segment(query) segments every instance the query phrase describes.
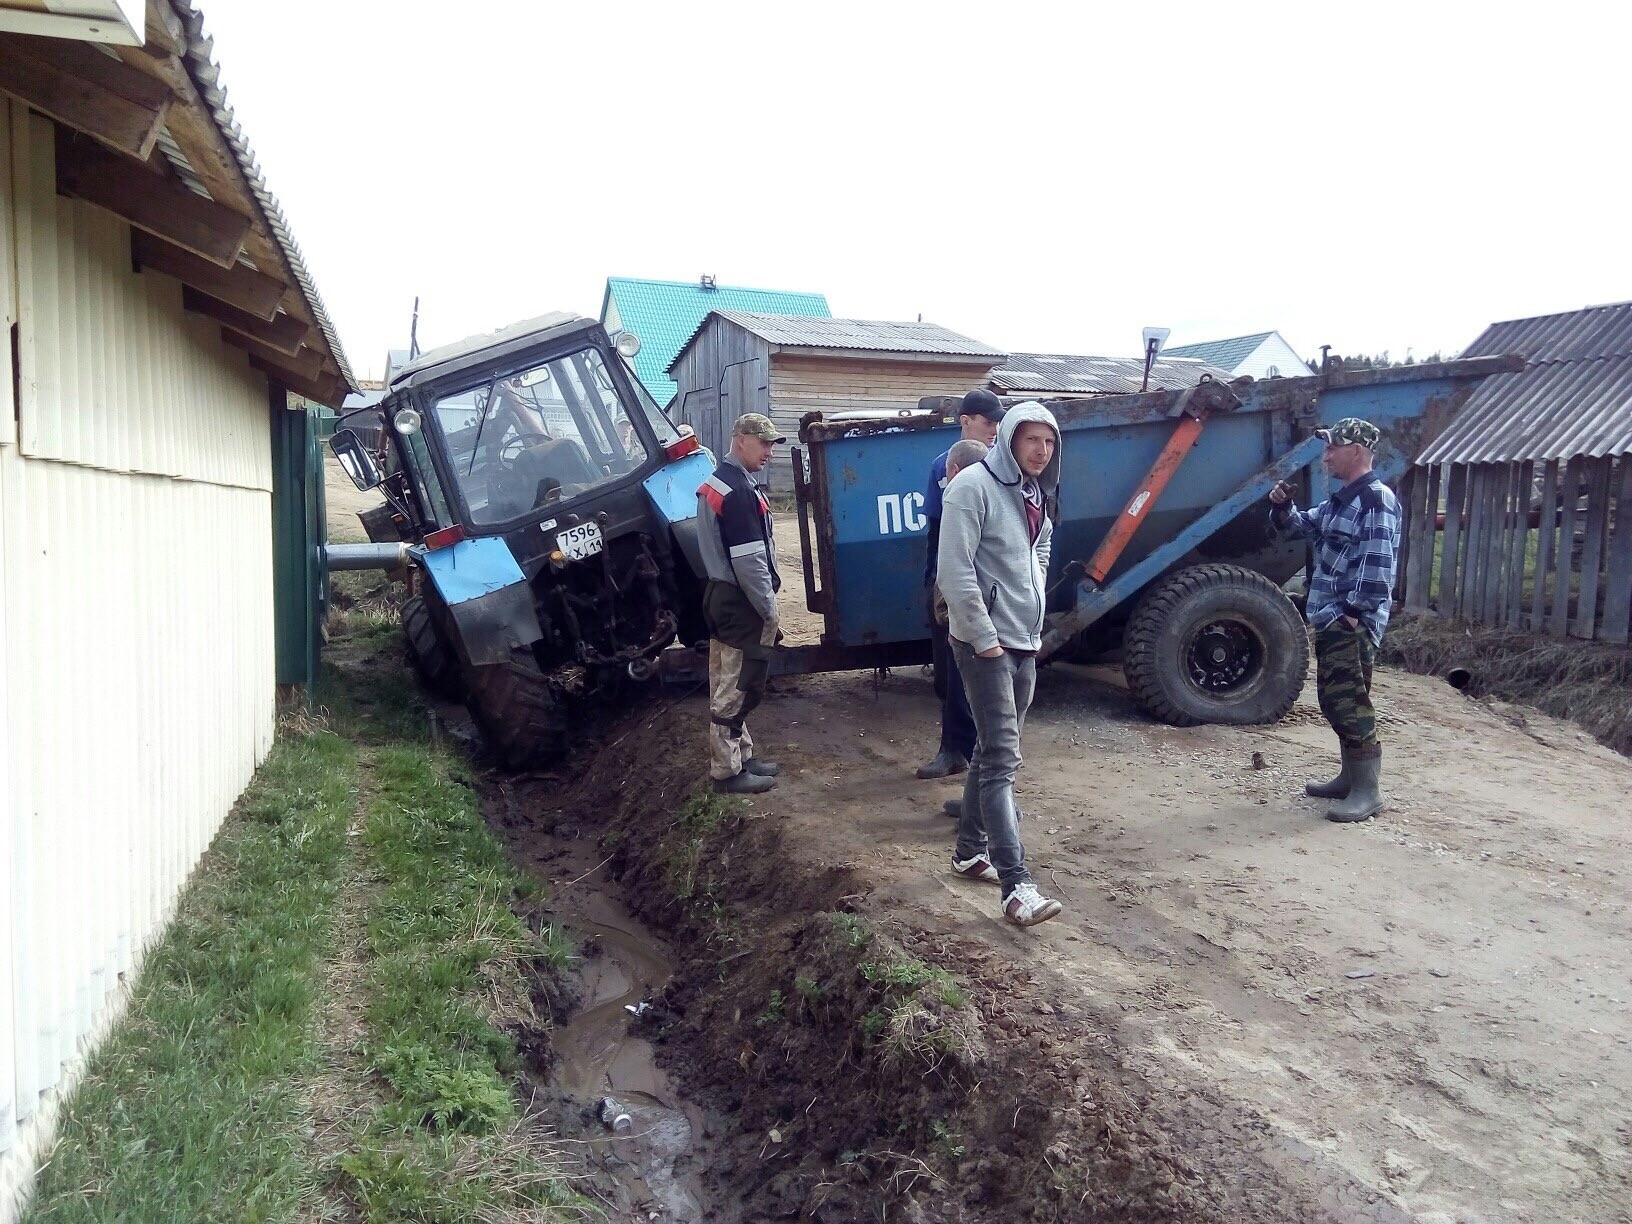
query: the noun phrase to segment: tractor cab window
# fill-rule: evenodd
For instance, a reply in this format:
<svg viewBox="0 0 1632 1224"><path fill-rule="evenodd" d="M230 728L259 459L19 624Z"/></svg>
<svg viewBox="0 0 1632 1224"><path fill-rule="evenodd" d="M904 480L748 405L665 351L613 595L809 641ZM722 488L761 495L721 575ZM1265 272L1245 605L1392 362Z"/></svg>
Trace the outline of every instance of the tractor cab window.
<svg viewBox="0 0 1632 1224"><path fill-rule="evenodd" d="M439 400L433 416L445 440L454 473L475 525L499 524L576 497L643 464L648 449L632 426L597 349L588 348L511 373L495 376L486 383Z"/></svg>

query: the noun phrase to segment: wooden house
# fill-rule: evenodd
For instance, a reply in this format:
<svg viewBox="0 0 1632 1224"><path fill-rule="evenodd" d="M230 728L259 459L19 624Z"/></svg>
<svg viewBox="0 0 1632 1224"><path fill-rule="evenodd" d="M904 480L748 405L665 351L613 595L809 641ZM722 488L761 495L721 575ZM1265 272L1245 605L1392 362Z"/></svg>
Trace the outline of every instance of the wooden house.
<svg viewBox="0 0 1632 1224"><path fill-rule="evenodd" d="M1527 360L1523 371L1489 377L1470 398L1453 421L1425 446L1407 483L1406 608L1493 627L1626 645L1632 623L1632 302L1493 324L1462 354L1467 358L1517 352Z"/></svg>
<svg viewBox="0 0 1632 1224"><path fill-rule="evenodd" d="M991 370L1006 359L1002 352L936 325L922 322L891 322L718 311L709 314L667 368L678 388L671 410L676 423L688 424L717 456L729 448L731 424L744 412L764 412L793 439L806 412L913 409L924 395L957 395L987 384ZM791 463L787 449L780 449L764 479L774 492L792 492Z"/></svg>

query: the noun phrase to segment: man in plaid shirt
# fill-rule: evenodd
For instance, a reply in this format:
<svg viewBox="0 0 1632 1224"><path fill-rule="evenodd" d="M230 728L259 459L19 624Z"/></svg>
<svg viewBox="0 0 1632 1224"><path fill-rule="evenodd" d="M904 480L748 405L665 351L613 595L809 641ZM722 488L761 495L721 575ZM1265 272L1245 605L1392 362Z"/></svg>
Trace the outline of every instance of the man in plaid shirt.
<svg viewBox="0 0 1632 1224"><path fill-rule="evenodd" d="M1306 615L1315 632L1319 705L1339 739L1342 763L1338 776L1329 782L1305 784L1308 796L1339 800L1327 813L1329 820L1352 823L1368 819L1384 807L1380 787L1381 747L1371 695L1373 666L1390 614L1400 536L1401 507L1395 495L1373 472L1374 453L1381 434L1375 424L1347 417L1325 432L1324 467L1342 487L1325 502L1307 511L1296 508L1291 486L1280 482L1271 493L1271 526L1281 535L1315 540L1315 567L1310 579Z"/></svg>

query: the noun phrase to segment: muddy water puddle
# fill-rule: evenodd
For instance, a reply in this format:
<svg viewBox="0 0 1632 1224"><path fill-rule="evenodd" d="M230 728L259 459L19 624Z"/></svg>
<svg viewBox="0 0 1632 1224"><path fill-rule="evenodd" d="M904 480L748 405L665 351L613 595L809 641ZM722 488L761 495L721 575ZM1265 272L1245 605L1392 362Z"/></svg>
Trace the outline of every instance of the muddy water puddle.
<svg viewBox="0 0 1632 1224"><path fill-rule="evenodd" d="M559 881L551 901L555 919L583 944L577 983L580 1007L553 1038L556 1059L552 1085L585 1121L583 1134L592 1168L599 1171L614 1219L681 1223L727 1218L711 1210L700 1184L707 1121L702 1111L679 1094L657 1063L653 1046L639 1034L638 1013L665 987L674 967L664 943L629 913L611 885L584 855L582 845L564 841L549 873Z"/></svg>

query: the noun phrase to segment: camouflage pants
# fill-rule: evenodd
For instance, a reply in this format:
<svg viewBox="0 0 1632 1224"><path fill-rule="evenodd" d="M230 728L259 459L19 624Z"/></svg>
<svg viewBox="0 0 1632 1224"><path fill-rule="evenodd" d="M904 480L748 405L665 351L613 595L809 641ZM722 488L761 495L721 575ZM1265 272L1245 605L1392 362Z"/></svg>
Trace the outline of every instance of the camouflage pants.
<svg viewBox="0 0 1632 1224"><path fill-rule="evenodd" d="M1381 754L1371 690L1376 648L1364 627L1349 629L1339 621L1315 632L1318 704L1350 759L1367 759Z"/></svg>

